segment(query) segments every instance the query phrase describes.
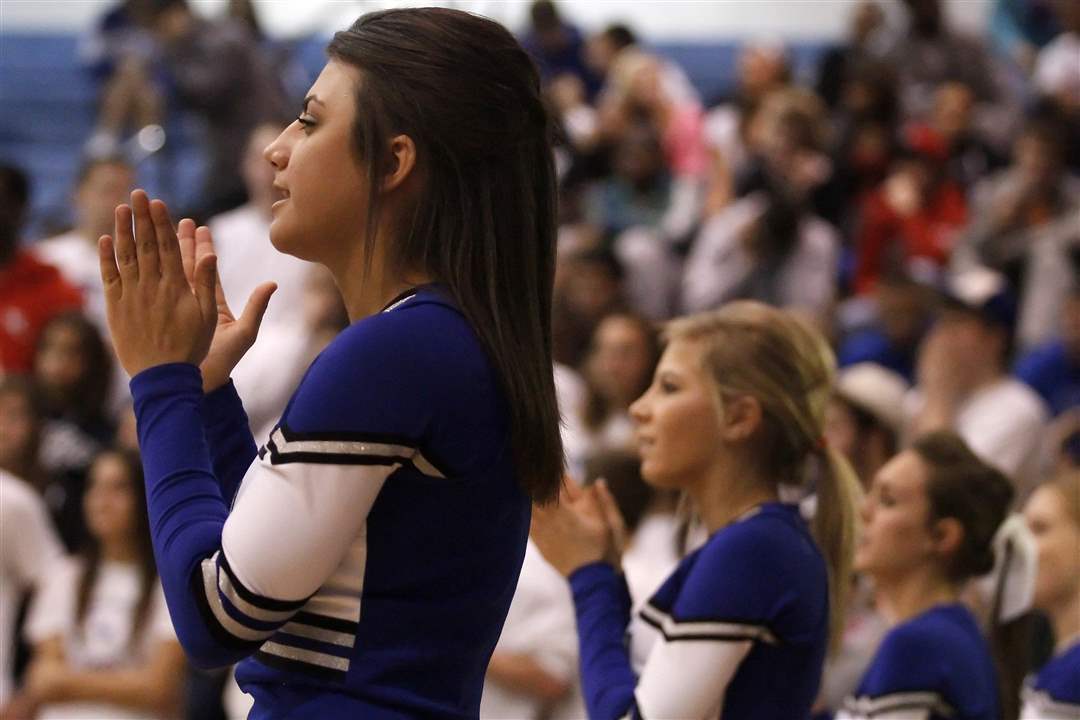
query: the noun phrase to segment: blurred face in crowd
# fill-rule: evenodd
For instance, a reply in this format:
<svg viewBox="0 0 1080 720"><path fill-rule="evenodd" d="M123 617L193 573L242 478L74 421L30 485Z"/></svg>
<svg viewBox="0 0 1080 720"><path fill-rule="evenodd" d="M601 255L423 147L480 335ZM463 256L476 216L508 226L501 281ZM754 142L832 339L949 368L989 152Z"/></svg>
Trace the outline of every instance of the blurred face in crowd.
<svg viewBox="0 0 1080 720"><path fill-rule="evenodd" d="M356 113L356 89L360 80L360 71L351 65L331 60L326 65L308 93L308 101L298 120L289 125L265 150L265 156L275 168L274 183L280 198L272 206L271 241L276 249L301 259L322 262L340 260L342 253L355 246L366 228L368 187L366 171L357 160L353 143L353 126Z"/></svg>
<svg viewBox="0 0 1080 720"><path fill-rule="evenodd" d="M129 539L135 531L136 522L135 517L137 497L127 466L119 456L106 452L98 458L91 467L88 486L84 498L84 512L88 530L93 537L104 542L113 542Z"/></svg>
<svg viewBox="0 0 1080 720"><path fill-rule="evenodd" d="M642 391L647 384L651 370L650 341L639 323L629 317L616 315L603 320L594 333L592 350L588 363L588 370L591 381L608 401L622 407L627 407Z"/></svg>
<svg viewBox="0 0 1080 720"><path fill-rule="evenodd" d="M786 65L783 53L779 48L758 46L750 46L740 53L738 62L739 84L741 90L750 97L759 97L783 83Z"/></svg>
<svg viewBox="0 0 1080 720"><path fill-rule="evenodd" d="M1025 506L1023 513L1026 521L1037 542L1038 552L1038 571L1034 596L1034 607L1045 610L1053 610L1074 600L1080 592L1080 525L1067 511L1068 502L1057 485L1044 485L1035 490Z"/></svg>
<svg viewBox="0 0 1080 720"><path fill-rule="evenodd" d="M643 479L655 487L689 489L708 477L720 454L721 426L714 385L703 366L700 346L694 342L678 340L669 344L661 358L649 389L629 408L636 425L636 440L642 463L641 472Z"/></svg>
<svg viewBox="0 0 1080 720"><path fill-rule="evenodd" d="M273 124L262 124L252 132L242 161L241 170L247 192L252 203L268 212L276 198L273 186L275 172L273 165L267 162L263 154L265 148L273 142L281 132L280 126Z"/></svg>
<svg viewBox="0 0 1080 720"><path fill-rule="evenodd" d="M950 140L966 133L971 127L975 102L975 95L967 85L957 82L948 82L939 87L935 95L935 99L933 121L934 125L945 138Z"/></svg>
<svg viewBox="0 0 1080 720"><path fill-rule="evenodd" d="M878 578L901 578L935 560L936 555L930 520L930 507L927 493L928 471L922 459L911 450L900 453L882 467L874 477L861 509L863 528L856 547L854 566L856 570Z"/></svg>
<svg viewBox="0 0 1080 720"><path fill-rule="evenodd" d="M127 164L116 162L104 162L93 165L75 190L74 199L78 225L96 242L100 235L113 233L115 207L126 202L135 180L134 170Z"/></svg>
<svg viewBox="0 0 1080 720"><path fill-rule="evenodd" d="M27 450L33 438L35 419L29 400L24 393L14 390L0 391L0 469L17 470L26 459Z"/></svg>
<svg viewBox="0 0 1080 720"><path fill-rule="evenodd" d="M592 36L587 40L585 48L585 61L590 70L601 76L606 76L620 49L603 33L599 33Z"/></svg>
<svg viewBox="0 0 1080 720"><path fill-rule="evenodd" d="M34 374L37 381L47 393L53 396L62 395L78 387L82 379L88 371L89 361L82 337L75 328L65 323L53 322L45 330L34 361Z"/></svg>
<svg viewBox="0 0 1080 720"><path fill-rule="evenodd" d="M946 309L941 314L928 336L927 341L941 342L948 347L948 354L951 362L969 368L974 376L980 374L982 370L994 369L1002 361L1004 352L1004 331L986 322L976 313L961 309Z"/></svg>
<svg viewBox="0 0 1080 720"><path fill-rule="evenodd" d="M598 261L578 258L565 263L561 287L568 310L585 318L598 318L607 312L617 301L619 293L619 281L607 264Z"/></svg>
<svg viewBox="0 0 1080 720"><path fill-rule="evenodd" d="M883 281L876 288L876 300L879 318L885 333L893 342L904 345L916 342L924 329L926 322L926 316L923 292L918 286L912 283L899 283Z"/></svg>
<svg viewBox="0 0 1080 720"><path fill-rule="evenodd" d="M860 42L867 40L881 27L884 22L884 14L881 9L875 2L869 1L859 3L852 16L852 32L855 39Z"/></svg>
<svg viewBox="0 0 1080 720"><path fill-rule="evenodd" d="M1014 148L1015 164L1023 180L1029 187L1045 192L1052 190L1058 183L1062 170L1062 165L1057 148L1039 135L1029 133L1023 135L1018 139Z"/></svg>

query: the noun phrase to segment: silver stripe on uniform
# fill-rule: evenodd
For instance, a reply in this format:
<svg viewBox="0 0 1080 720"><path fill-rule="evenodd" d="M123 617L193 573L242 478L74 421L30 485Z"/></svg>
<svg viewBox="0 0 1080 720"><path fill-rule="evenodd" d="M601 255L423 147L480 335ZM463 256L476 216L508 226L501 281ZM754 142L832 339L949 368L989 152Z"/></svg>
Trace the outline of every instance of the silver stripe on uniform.
<svg viewBox="0 0 1080 720"><path fill-rule="evenodd" d="M864 696L856 698L848 698L844 704L844 710L857 716L871 717L895 709L905 708L916 709L923 709L945 717L952 717L955 713L954 709L936 692L916 692L893 693L875 698Z"/></svg>
<svg viewBox="0 0 1080 720"><path fill-rule="evenodd" d="M281 632L290 634L344 647L351 648L355 647L355 636L344 632L329 630L297 622L288 622L281 628Z"/></svg>
<svg viewBox="0 0 1080 720"><path fill-rule="evenodd" d="M337 670L347 672L349 668L349 660L324 653L288 646L269 640L260 647L262 652L282 657L287 659Z"/></svg>
<svg viewBox="0 0 1080 720"><path fill-rule="evenodd" d="M311 440L287 441L280 427L273 429L270 438L279 454L306 453L369 456L388 458L409 458L418 470L426 475L445 479L445 475L436 468L415 448L404 445L361 441Z"/></svg>
<svg viewBox="0 0 1080 720"><path fill-rule="evenodd" d="M716 622L677 622L669 615L651 605L647 604L642 607L640 614L645 617L660 625L665 636L673 640L689 636L702 635L729 635L750 640L759 640L768 644L775 645L779 643L778 639L765 627L756 625Z"/></svg>
<svg viewBox="0 0 1080 720"><path fill-rule="evenodd" d="M231 617L223 607L218 591L216 558L217 554L212 557L204 559L201 564L205 594L214 617L225 630L234 636L245 641L262 641L274 634L275 630L254 630L241 624Z"/></svg>

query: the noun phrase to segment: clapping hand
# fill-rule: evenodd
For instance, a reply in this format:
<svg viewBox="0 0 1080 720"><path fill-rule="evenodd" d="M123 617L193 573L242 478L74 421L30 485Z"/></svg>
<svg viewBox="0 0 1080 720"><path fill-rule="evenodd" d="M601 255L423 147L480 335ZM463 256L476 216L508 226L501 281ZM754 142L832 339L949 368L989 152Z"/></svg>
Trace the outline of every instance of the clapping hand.
<svg viewBox="0 0 1080 720"><path fill-rule="evenodd" d="M626 531L622 516L605 481L601 480L585 488L581 488L570 478L566 476L558 502L548 506L534 506L530 536L542 555L558 572L567 577L580 567L594 562L607 561L618 568L625 541Z"/></svg>
<svg viewBox="0 0 1080 720"><path fill-rule="evenodd" d="M131 204L116 207L114 236L103 235L99 240L99 259L105 294L108 323L118 357L125 370L132 376L155 365L179 362L200 364L206 356L213 338L216 322L214 289L216 282L216 257L209 253L193 268L191 284L185 276L178 241L166 207L160 200L150 201L145 192L136 189L131 195Z"/></svg>
<svg viewBox="0 0 1080 720"><path fill-rule="evenodd" d="M185 362L200 365L206 392L226 383L232 369L254 342L270 297L277 285L265 283L254 290L239 320L232 316L216 273L216 257L208 228L196 228L192 220L183 220L175 233L166 205L158 200L150 201L145 192L136 189L131 196L131 205L120 205L116 210L114 237L104 236L99 240L99 255L106 298L108 324L121 363L130 376L160 363Z"/></svg>

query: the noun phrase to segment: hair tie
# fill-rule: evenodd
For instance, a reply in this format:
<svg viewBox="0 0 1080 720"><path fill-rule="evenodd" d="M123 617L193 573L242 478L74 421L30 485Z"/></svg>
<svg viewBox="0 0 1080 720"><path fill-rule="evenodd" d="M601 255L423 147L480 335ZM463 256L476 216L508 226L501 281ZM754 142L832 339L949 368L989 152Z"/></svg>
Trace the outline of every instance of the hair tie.
<svg viewBox="0 0 1080 720"><path fill-rule="evenodd" d="M993 538L994 567L990 573L977 581L977 589L979 593L995 613L994 622L1003 623L1013 620L1030 610L1033 602L1037 570L1037 543L1023 517L1018 514L1012 514L1004 521Z"/></svg>

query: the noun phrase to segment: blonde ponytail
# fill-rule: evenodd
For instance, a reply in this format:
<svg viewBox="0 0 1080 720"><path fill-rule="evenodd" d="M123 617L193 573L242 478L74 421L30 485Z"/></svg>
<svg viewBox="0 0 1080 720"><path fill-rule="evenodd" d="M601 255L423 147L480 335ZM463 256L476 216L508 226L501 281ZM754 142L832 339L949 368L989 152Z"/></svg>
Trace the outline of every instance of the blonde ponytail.
<svg viewBox="0 0 1080 720"><path fill-rule="evenodd" d="M853 574L852 568L858 525L858 508L862 498L862 487L855 472L844 455L834 448L826 447L822 454L824 467L817 484L817 505L813 525L813 533L827 564L829 576L829 617L830 652L835 652L839 647L843 632Z"/></svg>

